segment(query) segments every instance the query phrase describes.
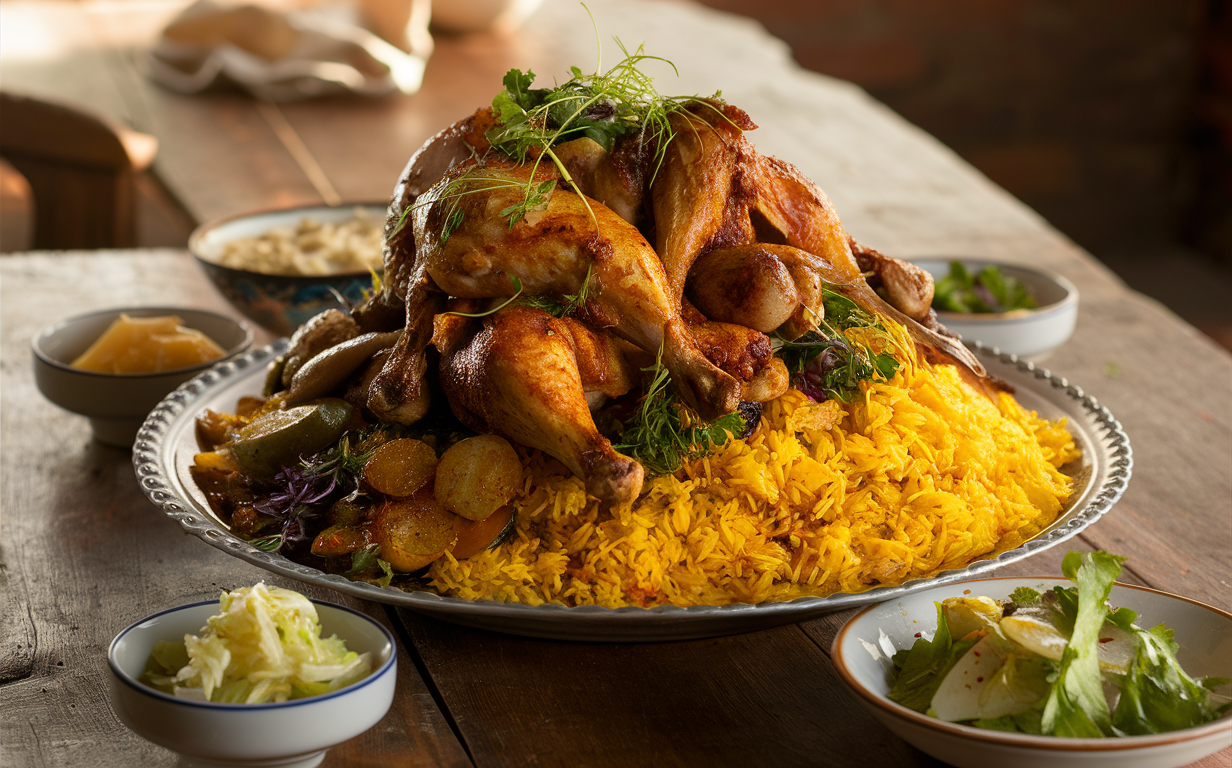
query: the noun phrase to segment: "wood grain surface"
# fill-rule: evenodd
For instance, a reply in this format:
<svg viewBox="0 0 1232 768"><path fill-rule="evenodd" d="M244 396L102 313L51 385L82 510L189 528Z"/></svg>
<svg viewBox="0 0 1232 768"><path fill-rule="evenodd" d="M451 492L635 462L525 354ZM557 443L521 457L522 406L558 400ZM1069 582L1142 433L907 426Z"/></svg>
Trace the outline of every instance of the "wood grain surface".
<svg viewBox="0 0 1232 768"><path fill-rule="evenodd" d="M159 610L217 597L220 591L264 581L359 609L389 624L385 607L283 579L231 558L187 534L148 501L136 482L129 451L104 446L91 440L87 419L52 406L36 389L32 374L30 340L39 329L73 315L103 308L172 305L232 312L185 252L48 253L0 257L0 353L0 454L3 466L0 590L0 761L6 766L173 766L179 758L130 732L109 709L106 652L111 639L128 624ZM396 756L397 765L428 766L470 764L444 716L435 706L413 658L400 649L397 705L374 729L329 753L325 766L382 765L381 756Z"/></svg>
<svg viewBox="0 0 1232 768"><path fill-rule="evenodd" d="M722 92L761 125L750 137L761 150L792 161L826 189L850 233L871 246L896 256L985 256L1053 268L1075 282L1082 296L1074 339L1039 362L1106 404L1130 435L1135 465L1129 488L1116 508L1074 540L998 571L1005 575L1055 575L1066 549L1104 549L1130 557L1123 580L1183 594L1232 611L1232 357L1158 304L1129 290L1109 271L935 141L850 85L797 69L784 46L750 22L676 2L598 0L589 3L602 34L605 66L619 57L610 36L674 60L681 74L660 73L660 90L675 94ZM271 577L181 532L145 500L133 479L129 453L92 444L85 420L43 401L31 380L29 338L43 325L92 308L162 303L225 309L222 301L181 251L9 255L0 259L0 454L3 458L0 621L0 765L174 765L174 755L141 741L117 722L106 700L105 648L118 629L156 609L213 596L220 589ZM677 643L614 645L539 641L470 629L309 588L305 590L388 619L403 639L397 704L376 729L328 754L326 765L628 766L649 765L938 765L879 726L847 693L829 661L830 642L850 612L735 637ZM7 86L78 99L159 137L158 176L198 221L284 204L319 201L322 197L254 104L243 95L223 92L185 98L145 81L134 54L167 17L126 11L119 4L56 6L42 15L27 2L0 3L0 25L22 11L64 28L65 55L52 61L17 60L1 51ZM332 99L278 107L334 188L346 200L384 200L409 154L427 137L491 99L508 67L530 68L547 81L565 76L568 64L593 67L595 33L585 12L569 2L547 0L528 28L511 37L441 37L419 94L378 100ZM1232 765L1232 748L1199 763L1204 768Z"/></svg>

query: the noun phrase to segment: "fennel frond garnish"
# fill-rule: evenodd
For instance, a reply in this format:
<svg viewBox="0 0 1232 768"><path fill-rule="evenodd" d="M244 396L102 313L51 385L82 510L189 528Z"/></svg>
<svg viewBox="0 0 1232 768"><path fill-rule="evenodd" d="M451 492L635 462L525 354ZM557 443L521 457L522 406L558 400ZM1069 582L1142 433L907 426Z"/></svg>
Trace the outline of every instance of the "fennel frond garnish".
<svg viewBox="0 0 1232 768"><path fill-rule="evenodd" d="M677 400L675 388L667 369L662 363L661 347L655 365L644 370L652 374L652 379L640 403L638 410L628 424L615 449L626 453L637 460L650 475L672 474L686 461L707 455L717 446L724 444L730 436L744 434L746 423L740 411L725 415L707 424L695 413Z"/></svg>

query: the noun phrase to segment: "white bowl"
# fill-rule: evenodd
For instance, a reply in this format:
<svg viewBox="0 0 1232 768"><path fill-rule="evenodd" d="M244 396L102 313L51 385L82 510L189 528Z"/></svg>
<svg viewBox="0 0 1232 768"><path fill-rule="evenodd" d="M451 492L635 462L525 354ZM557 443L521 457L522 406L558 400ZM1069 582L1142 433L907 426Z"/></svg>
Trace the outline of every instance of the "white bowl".
<svg viewBox="0 0 1232 768"><path fill-rule="evenodd" d="M32 340L36 384L44 396L56 405L89 418L94 438L102 443L119 447L130 447L145 418L162 399L180 385L213 366L247 351L253 341L253 332L247 324L214 312L180 307L142 307L111 309L74 317L43 329ZM201 331L225 350L222 358L194 366L147 374L107 374L73 368L70 363L87 350L122 312L132 317L179 316L187 327Z"/></svg>
<svg viewBox="0 0 1232 768"><path fill-rule="evenodd" d="M913 263L928 271L936 281L948 274L951 261L961 261L972 275L987 266L995 266L1005 275L1016 278L1029 290L1038 304L1037 308L1000 313L962 313L937 311L937 317L941 323L967 341L974 341L1003 352L1024 357L1036 356L1057 348L1069 339L1076 326L1079 300L1077 288L1063 276L1047 270L994 261L963 258L947 259L912 259Z"/></svg>
<svg viewBox="0 0 1232 768"><path fill-rule="evenodd" d="M1232 745L1232 714L1196 728L1154 735L1099 739L1049 737L994 731L942 721L908 709L888 699L892 653L912 646L918 633L930 638L936 629L936 601L967 594L1005 600L1020 585L1043 591L1057 585L1072 586L1072 581L1052 578L1003 578L972 581L943 586L863 609L839 631L832 645L832 658L839 673L869 711L891 731L928 754L961 768L1038 768L1170 768L1184 766ZM1128 607L1140 614L1136 624L1147 628L1165 622L1180 644L1179 661L1190 675L1232 678L1232 614L1192 600L1141 587L1117 584L1111 590L1110 605ZM1226 683L1218 692L1228 694L1229 687Z"/></svg>
<svg viewBox="0 0 1232 768"><path fill-rule="evenodd" d="M325 638L335 634L354 652L371 652L375 668L368 677L330 694L278 703L246 705L191 701L170 696L138 681L157 641L182 641L185 634L197 634L218 610L217 600L174 608L142 619L119 633L108 650L112 707L119 719L142 737L179 754L198 765L311 767L320 763L327 749L362 734L382 719L392 704L396 679L396 646L392 634L374 619L342 606L315 601Z"/></svg>

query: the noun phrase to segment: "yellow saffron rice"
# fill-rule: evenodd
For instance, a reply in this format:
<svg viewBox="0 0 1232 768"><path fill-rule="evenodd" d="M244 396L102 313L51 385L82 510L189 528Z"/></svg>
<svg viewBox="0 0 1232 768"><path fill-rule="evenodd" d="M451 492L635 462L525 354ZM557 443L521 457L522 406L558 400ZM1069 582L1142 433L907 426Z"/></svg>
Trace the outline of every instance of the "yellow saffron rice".
<svg viewBox="0 0 1232 768"><path fill-rule="evenodd" d="M761 426L748 440L730 440L710 456L688 463L674 475L654 478L633 507L604 513L585 493L582 482L554 461L534 451L526 458L528 482L519 500L516 534L501 546L460 561L447 554L428 570L432 586L444 594L462 598L538 604L634 606L758 603L858 591L964 565L984 555L1016 547L1054 521L1072 490L1072 481L1058 469L1080 455L1063 422L1048 422L1002 393L994 403L962 380L955 367L922 362L901 327L894 327L901 367L892 380L864 382L863 397L848 405L832 401L816 405L795 389L764 405Z"/></svg>

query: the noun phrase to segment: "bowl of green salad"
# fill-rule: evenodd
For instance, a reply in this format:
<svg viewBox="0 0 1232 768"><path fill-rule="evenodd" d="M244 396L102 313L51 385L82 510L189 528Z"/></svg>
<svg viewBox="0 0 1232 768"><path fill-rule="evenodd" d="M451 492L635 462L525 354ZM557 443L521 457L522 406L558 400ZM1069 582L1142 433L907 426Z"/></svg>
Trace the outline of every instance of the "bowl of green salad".
<svg viewBox="0 0 1232 768"><path fill-rule="evenodd" d="M1002 262L964 258L960 259L920 259L912 261L932 275L934 282L932 307L941 323L967 341L972 341L1021 357L1039 356L1058 347L1067 341L1074 331L1078 312L1078 290L1069 280L1051 271Z"/></svg>
<svg viewBox="0 0 1232 768"><path fill-rule="evenodd" d="M1232 745L1232 614L1202 603L1147 588L1115 583L1124 559L1103 552L1069 553L1063 563L1064 578L993 578L948 585L863 609L840 630L832 645L832 657L840 675L862 704L892 732L930 755L961 768L1025 768L1047 764L1051 768L1171 768L1190 764Z"/></svg>

